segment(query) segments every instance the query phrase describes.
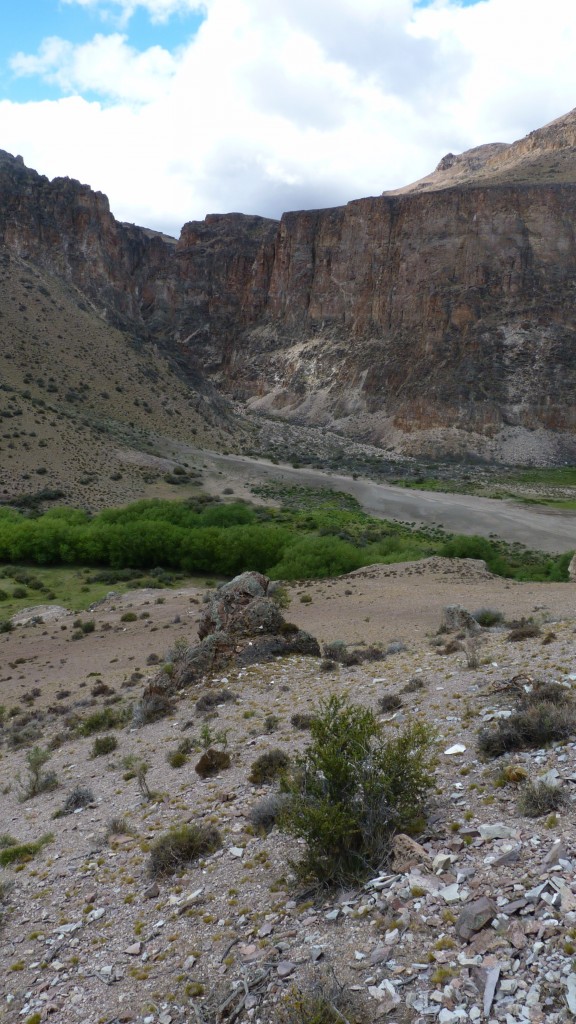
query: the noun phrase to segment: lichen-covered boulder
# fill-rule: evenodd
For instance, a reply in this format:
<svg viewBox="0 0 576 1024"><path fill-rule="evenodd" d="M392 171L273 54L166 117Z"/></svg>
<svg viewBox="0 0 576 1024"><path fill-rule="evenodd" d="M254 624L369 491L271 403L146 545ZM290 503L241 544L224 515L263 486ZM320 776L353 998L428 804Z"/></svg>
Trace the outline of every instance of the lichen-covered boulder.
<svg viewBox="0 0 576 1024"><path fill-rule="evenodd" d="M240 624L245 622L242 614L247 607L257 599L266 598L269 582L268 578L259 572L246 572L236 577L219 588L215 593L200 619L198 627L198 635L201 640L212 633L220 631L235 633ZM266 599L273 605L272 599Z"/></svg>

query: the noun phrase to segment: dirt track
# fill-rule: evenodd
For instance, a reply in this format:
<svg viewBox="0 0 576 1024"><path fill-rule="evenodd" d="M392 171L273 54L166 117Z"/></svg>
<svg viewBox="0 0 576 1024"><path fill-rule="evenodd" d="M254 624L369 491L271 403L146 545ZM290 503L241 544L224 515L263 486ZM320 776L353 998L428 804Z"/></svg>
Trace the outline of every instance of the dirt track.
<svg viewBox="0 0 576 1024"><path fill-rule="evenodd" d="M213 466L215 471L206 473L205 482L207 489L221 493L223 481L233 484L237 496L251 497L250 487L254 484L276 479L286 484L317 487L327 487L354 495L366 511L375 516L428 525L436 524L451 532L486 536L493 534L509 542L520 542L528 547L553 553L561 553L576 548L576 512L560 512L526 506L507 500L499 500L459 494L417 491L305 468L297 469L287 465L278 465L241 456L204 453L204 461Z"/></svg>

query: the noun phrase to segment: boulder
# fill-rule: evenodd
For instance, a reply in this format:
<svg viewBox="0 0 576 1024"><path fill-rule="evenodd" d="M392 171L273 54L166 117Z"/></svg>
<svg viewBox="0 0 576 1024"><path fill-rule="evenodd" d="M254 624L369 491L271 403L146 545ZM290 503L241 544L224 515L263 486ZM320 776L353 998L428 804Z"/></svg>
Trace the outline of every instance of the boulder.
<svg viewBox="0 0 576 1024"><path fill-rule="evenodd" d="M442 620L439 632L443 633L462 632L469 636L475 636L482 633L482 627L466 609L458 605L447 606L443 609Z"/></svg>

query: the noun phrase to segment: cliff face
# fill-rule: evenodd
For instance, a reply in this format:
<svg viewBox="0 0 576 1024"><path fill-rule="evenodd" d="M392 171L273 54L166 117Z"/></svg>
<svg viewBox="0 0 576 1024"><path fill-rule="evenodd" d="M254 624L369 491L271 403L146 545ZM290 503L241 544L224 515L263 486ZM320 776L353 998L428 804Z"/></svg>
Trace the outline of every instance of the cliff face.
<svg viewBox="0 0 576 1024"><path fill-rule="evenodd" d="M359 200L341 208L287 214L278 222L236 214L207 217L203 223L186 223L178 241L115 221L104 196L68 179L47 180L6 154L0 154L0 244L68 279L115 323L173 350L184 369L211 377L222 389L261 408L305 420L330 423L384 444L393 429L407 435L431 427L454 428L479 437L497 433L505 425L576 435L576 320L574 313L576 270L576 185L547 182L521 185L469 183L464 187Z"/></svg>
<svg viewBox="0 0 576 1024"><path fill-rule="evenodd" d="M307 392L303 379L306 369L333 398L323 400L345 414L347 405L373 413L384 408L405 425L475 423L482 428L507 422L571 430L576 426L572 397L576 383L576 325L572 308L576 267L576 189L568 186L447 190L433 194L365 199L336 210L285 215L278 234L264 318L270 330L258 353L258 330L249 335L269 387L274 373L283 384L277 400L292 405Z"/></svg>

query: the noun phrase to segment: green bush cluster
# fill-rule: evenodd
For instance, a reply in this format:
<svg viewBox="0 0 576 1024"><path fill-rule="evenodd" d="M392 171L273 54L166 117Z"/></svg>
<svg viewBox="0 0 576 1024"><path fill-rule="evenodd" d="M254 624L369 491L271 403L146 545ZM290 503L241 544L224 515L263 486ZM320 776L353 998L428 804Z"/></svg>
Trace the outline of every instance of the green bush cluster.
<svg viewBox="0 0 576 1024"><path fill-rule="evenodd" d="M460 536L448 537L437 531L413 530L406 526L369 518L351 498L342 504L338 495L328 494L312 507L273 509L258 509L239 502L206 506L198 502L155 500L140 501L124 508L106 510L92 516L82 510L55 508L35 517L7 508L0 509L0 561L46 565L79 564L106 567L114 573L142 570L156 572L159 565L170 571L231 576L247 570L262 571L274 579L322 578L348 572L369 564L415 560L435 554L451 557L484 559L492 572L517 579L566 580L570 553L555 557L479 537Z"/></svg>
<svg viewBox="0 0 576 1024"><path fill-rule="evenodd" d="M305 841L306 852L297 869L300 874L330 883L352 880L379 866L388 854L394 831L415 831L422 825L424 800L433 780L432 732L427 725L416 721L393 738L386 739L373 712L342 697L331 696L320 708L311 725L312 742L295 762L293 771L284 786L290 797L281 815L280 828Z"/></svg>

